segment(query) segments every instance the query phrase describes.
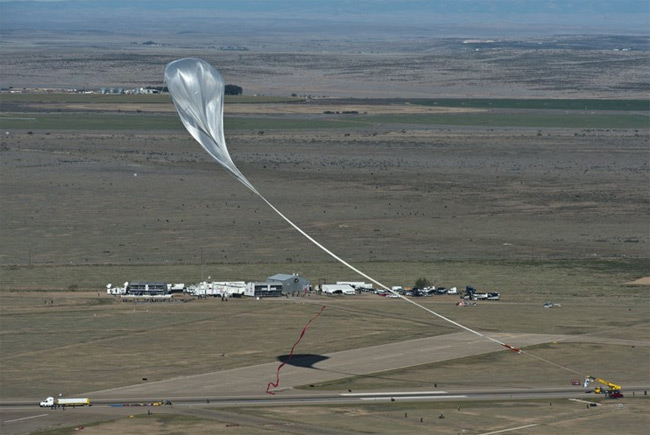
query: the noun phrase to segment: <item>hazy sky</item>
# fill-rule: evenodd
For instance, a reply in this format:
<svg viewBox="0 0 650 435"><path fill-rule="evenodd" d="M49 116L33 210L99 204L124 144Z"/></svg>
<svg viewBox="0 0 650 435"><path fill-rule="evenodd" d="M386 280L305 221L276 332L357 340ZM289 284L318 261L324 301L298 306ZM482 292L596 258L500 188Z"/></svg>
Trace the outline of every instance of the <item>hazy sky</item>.
<svg viewBox="0 0 650 435"><path fill-rule="evenodd" d="M286 27L292 29L324 31L330 28L337 31L353 30L349 25L358 23L362 30L430 36L445 36L450 31L457 35L495 37L518 34L588 33L593 34L609 33L647 35L650 31L650 1L644 0L389 0L129 0L0 0L0 30L30 29L59 30L91 30L139 33L174 27L181 31L219 32L234 28L263 34L266 28Z"/></svg>

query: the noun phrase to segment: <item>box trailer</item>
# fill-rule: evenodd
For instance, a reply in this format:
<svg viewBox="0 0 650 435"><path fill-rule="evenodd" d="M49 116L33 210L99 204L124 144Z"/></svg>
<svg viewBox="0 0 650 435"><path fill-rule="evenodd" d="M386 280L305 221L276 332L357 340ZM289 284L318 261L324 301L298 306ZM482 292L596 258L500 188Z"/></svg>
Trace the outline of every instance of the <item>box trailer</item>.
<svg viewBox="0 0 650 435"><path fill-rule="evenodd" d="M89 398L57 398L50 396L40 402L40 407L49 407L53 408L63 407L63 408L67 406L71 407L84 406L92 406L91 402Z"/></svg>
<svg viewBox="0 0 650 435"><path fill-rule="evenodd" d="M242 281L228 281L224 282L213 282L212 285L216 291L217 295L224 297L229 297L233 295L237 295L240 296L245 294L246 287L246 283Z"/></svg>

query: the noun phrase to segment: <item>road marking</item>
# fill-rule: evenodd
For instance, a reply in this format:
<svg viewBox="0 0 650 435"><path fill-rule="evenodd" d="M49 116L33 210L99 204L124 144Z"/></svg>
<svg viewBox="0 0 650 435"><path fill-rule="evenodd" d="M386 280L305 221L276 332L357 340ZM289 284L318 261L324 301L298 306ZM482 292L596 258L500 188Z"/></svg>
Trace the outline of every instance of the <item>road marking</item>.
<svg viewBox="0 0 650 435"><path fill-rule="evenodd" d="M500 433L508 432L517 430L522 429L533 427L539 425L537 424L529 424L531 425L527 425L513 428L500 430L486 433L480 434L483 435L490 435Z"/></svg>
<svg viewBox="0 0 650 435"><path fill-rule="evenodd" d="M13 422L25 420L42 417L49 415L47 414L42 414L40 415L32 416L15 419L9 420L4 421L4 423L8 423Z"/></svg>
<svg viewBox="0 0 650 435"><path fill-rule="evenodd" d="M375 357L372 359L375 360L390 358L393 358L397 356L401 356L405 354L402 353L397 353L395 354L383 355Z"/></svg>
<svg viewBox="0 0 650 435"><path fill-rule="evenodd" d="M440 350L452 347L450 345L446 345L444 346L439 346L431 348L423 348L418 351L423 352L429 352L433 350L437 351Z"/></svg>
<svg viewBox="0 0 650 435"><path fill-rule="evenodd" d="M445 396L435 395L431 395L427 396L402 396L380 397L361 397L360 400L373 401L387 401L410 400L420 400L441 399L450 399L467 398L467 395L451 395Z"/></svg>
<svg viewBox="0 0 650 435"><path fill-rule="evenodd" d="M369 393L371 392L363 393L341 393L340 396L391 396L414 395L427 395L448 394L444 391L416 391L414 392L387 392Z"/></svg>
<svg viewBox="0 0 650 435"><path fill-rule="evenodd" d="M589 401L578 399L577 399L571 398L573 399L569 399L569 401L573 401L577 402L584 403L592 405L592 404L598 406L600 405L600 403Z"/></svg>

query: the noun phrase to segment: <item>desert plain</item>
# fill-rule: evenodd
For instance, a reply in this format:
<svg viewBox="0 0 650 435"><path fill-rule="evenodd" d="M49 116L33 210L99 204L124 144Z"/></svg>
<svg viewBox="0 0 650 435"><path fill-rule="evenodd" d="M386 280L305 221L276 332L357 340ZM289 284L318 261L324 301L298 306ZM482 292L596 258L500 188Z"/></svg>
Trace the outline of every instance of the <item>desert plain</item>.
<svg viewBox="0 0 650 435"><path fill-rule="evenodd" d="M555 365L496 348L488 353L413 366L407 354L391 371L350 373L333 381L291 385L293 392L428 390L569 388L578 371L642 390L650 385L648 178L648 52L602 50L603 41L591 41L595 48L534 50L517 46L464 52L448 41L430 53L399 52L343 53L259 51L223 52L199 46L146 46L118 41L101 49L75 49L64 39L56 50L38 51L38 34L3 46L1 135L0 322L1 401L33 403L33 412L5 407L0 425L8 434L53 429L50 433L70 433L81 425L92 433L203 433L207 432L270 433L481 433L522 427L518 433L585 433L597 429L642 433L648 426L648 401L642 393L616 401L594 398L600 405L592 409L566 399L492 400L314 405L212 407L207 404L109 412L99 406L30 420L38 401L51 394L102 396L103 391L276 362L288 352L306 322L323 306L328 307L299 344L300 354L322 355L456 333L455 327L401 300L365 294L347 298L318 296L277 300L193 300L183 303L133 304L105 294L105 284L137 280L195 283L203 279L260 281L276 273L298 273L315 284L360 278L313 246L221 168L189 137L176 117L168 95L102 95L63 91L72 88L161 86L165 63L189 55L203 57L219 68L228 82L244 86L244 95L225 100L226 139L234 161L261 193L309 234L349 262L388 286L411 286L422 276L439 286L499 291L502 300L459 309L456 296L417 298L422 305L486 334L549 334L564 338L523 348ZM265 385L246 394L264 396ZM545 310L547 300L562 306Z"/></svg>

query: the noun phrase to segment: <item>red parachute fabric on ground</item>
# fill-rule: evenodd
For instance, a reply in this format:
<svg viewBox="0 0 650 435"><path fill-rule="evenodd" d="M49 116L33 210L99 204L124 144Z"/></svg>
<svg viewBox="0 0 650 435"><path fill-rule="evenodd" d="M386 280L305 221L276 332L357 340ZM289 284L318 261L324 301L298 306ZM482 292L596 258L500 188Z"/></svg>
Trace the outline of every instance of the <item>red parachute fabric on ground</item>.
<svg viewBox="0 0 650 435"><path fill-rule="evenodd" d="M268 383L266 393L271 395L275 395L275 392L271 391L271 388L276 388L279 386L280 378L280 371L282 367L288 363L292 359L294 352L295 348L301 340L312 321L319 317L326 308L326 306L322 306L321 310L313 317L308 321L302 330L298 339L294 344L291 349L288 359L280 364L277 369L276 376L276 381Z"/></svg>
<svg viewBox="0 0 650 435"><path fill-rule="evenodd" d="M520 349L507 344L503 344L501 345L515 352L520 353L521 353L521 351Z"/></svg>

